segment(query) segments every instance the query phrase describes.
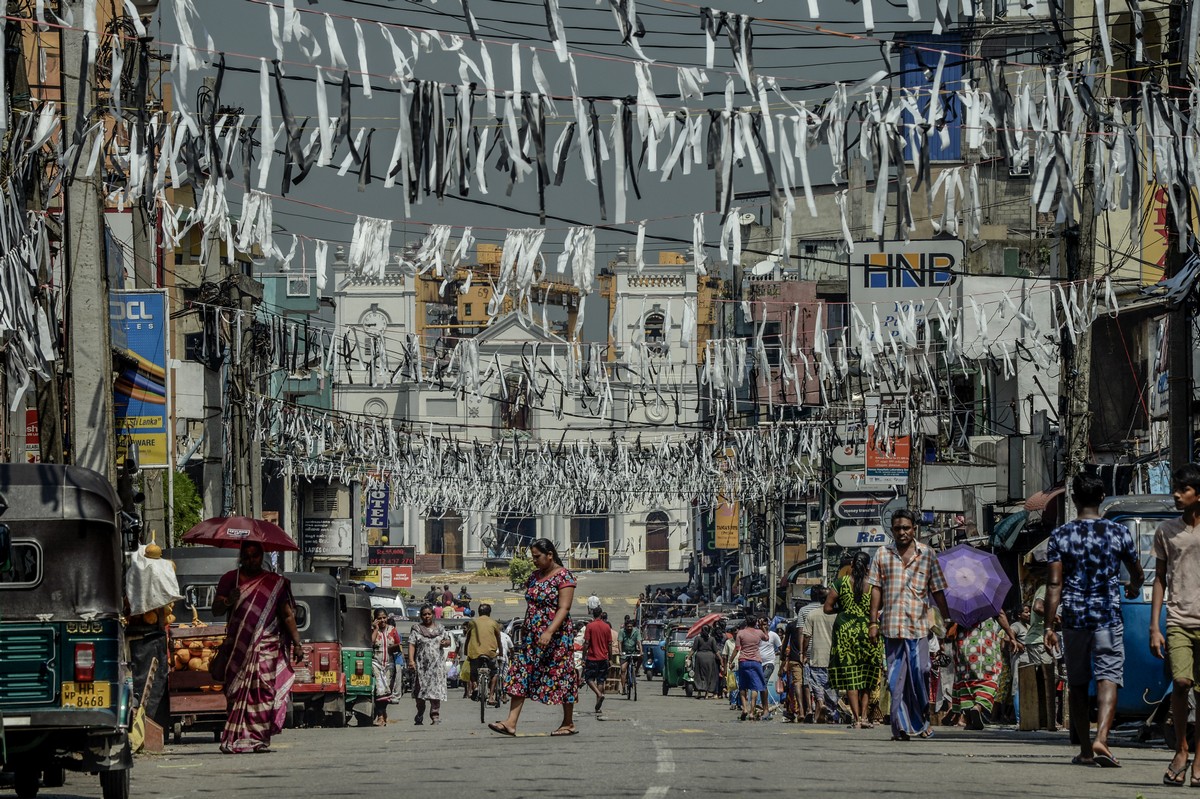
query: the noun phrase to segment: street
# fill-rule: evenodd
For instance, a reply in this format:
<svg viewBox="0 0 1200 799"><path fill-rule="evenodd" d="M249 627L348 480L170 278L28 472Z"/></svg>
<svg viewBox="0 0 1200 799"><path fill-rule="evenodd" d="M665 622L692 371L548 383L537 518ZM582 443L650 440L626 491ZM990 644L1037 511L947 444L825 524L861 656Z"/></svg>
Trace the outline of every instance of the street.
<svg viewBox="0 0 1200 799"><path fill-rule="evenodd" d="M576 719L580 735L550 740L559 717L558 709L528 704L516 740L490 733L478 722L478 707L452 689L440 726L412 726L413 702L409 697L391 708L388 728L287 730L272 742L273 753L261 757L220 755L208 734L194 734L161 755L139 756L132 776L134 797L301 796L525 797L530 796L628 797L788 795L801 791L809 795L846 797L911 796L1015 797L1030 793L1060 799L1139 796L1157 792L1168 754L1161 748L1121 745L1115 750L1123 769L1071 767L1066 733L1019 733L1010 729L942 730L931 741L891 742L886 727L857 731L840 726L739 722L724 700L698 701L676 692L663 698L658 682L641 681L638 702L610 697L597 718L590 692L582 699ZM96 778L70 774L65 788L42 791L41 797L99 797ZM502 718L502 710L488 709L489 720Z"/></svg>

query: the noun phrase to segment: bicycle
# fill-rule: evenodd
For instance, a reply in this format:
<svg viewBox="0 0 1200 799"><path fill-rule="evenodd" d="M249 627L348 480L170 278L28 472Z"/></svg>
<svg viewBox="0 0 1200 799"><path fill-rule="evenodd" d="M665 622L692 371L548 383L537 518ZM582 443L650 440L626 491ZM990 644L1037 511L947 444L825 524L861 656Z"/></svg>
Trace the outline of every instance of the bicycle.
<svg viewBox="0 0 1200 799"><path fill-rule="evenodd" d="M637 666L640 661L640 656L636 654L626 654L621 657L626 663L623 691L627 700L637 701L637 680L636 678Z"/></svg>
<svg viewBox="0 0 1200 799"><path fill-rule="evenodd" d="M478 673L472 672L472 676L476 684L476 696L479 702L480 714L480 722L484 724L486 709L490 699L492 671L487 658L481 658Z"/></svg>

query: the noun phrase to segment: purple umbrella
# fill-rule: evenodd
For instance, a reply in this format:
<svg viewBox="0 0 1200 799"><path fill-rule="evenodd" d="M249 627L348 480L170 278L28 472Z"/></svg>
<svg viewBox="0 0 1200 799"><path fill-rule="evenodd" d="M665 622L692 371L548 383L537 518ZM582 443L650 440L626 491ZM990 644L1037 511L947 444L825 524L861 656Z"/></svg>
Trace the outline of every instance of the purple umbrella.
<svg viewBox="0 0 1200 799"><path fill-rule="evenodd" d="M948 584L945 596L952 620L967 627L973 627L985 620L998 615L1012 586L1011 581L1003 571L1000 562L994 555L966 544L961 544L937 555L938 560Z"/></svg>

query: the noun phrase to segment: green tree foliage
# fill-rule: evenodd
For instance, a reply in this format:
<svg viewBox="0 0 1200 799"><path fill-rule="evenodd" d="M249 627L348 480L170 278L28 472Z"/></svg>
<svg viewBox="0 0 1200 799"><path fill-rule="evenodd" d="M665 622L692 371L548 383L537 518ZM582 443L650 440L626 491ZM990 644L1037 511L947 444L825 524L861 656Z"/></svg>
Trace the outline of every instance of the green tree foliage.
<svg viewBox="0 0 1200 799"><path fill-rule="evenodd" d="M185 472L173 472L172 476L174 491L174 538L173 545L178 545L183 535L202 520L203 500L196 486Z"/></svg>
<svg viewBox="0 0 1200 799"><path fill-rule="evenodd" d="M518 556L514 556L510 562L508 570L508 575L513 587L519 587L525 584L533 570L533 562L525 557Z"/></svg>

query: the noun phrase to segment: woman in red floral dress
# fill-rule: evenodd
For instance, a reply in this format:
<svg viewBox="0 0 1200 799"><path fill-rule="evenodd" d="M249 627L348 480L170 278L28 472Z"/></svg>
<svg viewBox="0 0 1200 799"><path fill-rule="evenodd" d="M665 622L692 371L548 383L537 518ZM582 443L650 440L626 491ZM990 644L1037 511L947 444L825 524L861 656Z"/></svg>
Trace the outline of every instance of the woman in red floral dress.
<svg viewBox="0 0 1200 799"><path fill-rule="evenodd" d="M504 735L515 736L522 707L527 698L546 704L563 705L563 721L553 736L575 735L578 731L573 722L573 711L579 689L579 678L574 666L573 648L575 629L569 614L577 580L564 566L552 542L543 538L533 541L530 550L535 568L526 585L527 610L520 639L516 644L504 682L505 691L511 697L510 710L506 720L488 725L491 730Z"/></svg>

